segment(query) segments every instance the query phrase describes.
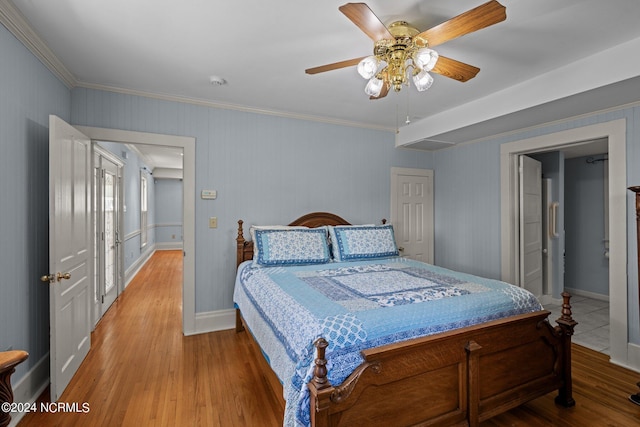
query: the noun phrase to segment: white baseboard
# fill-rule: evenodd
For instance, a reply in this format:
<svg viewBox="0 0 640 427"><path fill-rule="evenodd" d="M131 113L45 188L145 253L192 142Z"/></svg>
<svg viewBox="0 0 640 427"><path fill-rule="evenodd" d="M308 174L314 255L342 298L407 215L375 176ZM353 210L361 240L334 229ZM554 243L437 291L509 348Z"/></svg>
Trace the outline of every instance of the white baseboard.
<svg viewBox="0 0 640 427"><path fill-rule="evenodd" d="M30 370L13 386L14 402L21 403L34 403L50 383L49 371L50 367L50 362L49 353L48 353L38 361L34 367ZM16 427L26 412L15 412L11 414L11 421L8 427Z"/></svg>
<svg viewBox="0 0 640 427"><path fill-rule="evenodd" d="M136 275L151 257L155 251L155 247L154 249L149 250L125 271L125 289Z"/></svg>
<svg viewBox="0 0 640 427"><path fill-rule="evenodd" d="M226 310L220 310L200 313L196 313L195 318L195 330L188 335L193 335L223 330L234 329L236 316L235 309L228 309Z"/></svg>
<svg viewBox="0 0 640 427"><path fill-rule="evenodd" d="M636 372L640 372L640 345L631 343L627 343L627 349L626 360L622 360L612 357L610 360L611 363Z"/></svg>
<svg viewBox="0 0 640 427"><path fill-rule="evenodd" d="M581 296L593 299L604 301L609 301L609 295L600 294L573 288L565 287L565 291L569 292L572 296Z"/></svg>
<svg viewBox="0 0 640 427"><path fill-rule="evenodd" d="M632 343L628 343L628 353L627 368L628 368L637 372L640 372L640 345Z"/></svg>
<svg viewBox="0 0 640 427"><path fill-rule="evenodd" d="M183 244L180 240L180 242L156 242L155 245L155 249L158 250L183 250Z"/></svg>

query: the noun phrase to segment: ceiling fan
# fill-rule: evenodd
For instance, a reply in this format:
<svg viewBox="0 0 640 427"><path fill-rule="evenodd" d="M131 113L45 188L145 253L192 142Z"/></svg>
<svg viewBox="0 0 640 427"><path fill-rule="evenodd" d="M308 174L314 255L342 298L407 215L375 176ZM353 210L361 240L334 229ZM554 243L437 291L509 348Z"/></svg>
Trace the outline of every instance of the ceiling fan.
<svg viewBox="0 0 640 427"><path fill-rule="evenodd" d="M484 4L461 14L430 29L421 32L404 21L393 22L387 27L383 24L365 3L348 3L339 7L340 11L374 41L373 55L324 65L304 70L308 74L315 74L356 65L361 76L369 80L364 91L373 99L384 98L392 87L397 93L404 85L408 86L410 77L419 92L429 88L433 81L429 71L463 82L475 77L481 69L437 54L432 48L448 41L506 20L506 8L496 0L492 0Z"/></svg>

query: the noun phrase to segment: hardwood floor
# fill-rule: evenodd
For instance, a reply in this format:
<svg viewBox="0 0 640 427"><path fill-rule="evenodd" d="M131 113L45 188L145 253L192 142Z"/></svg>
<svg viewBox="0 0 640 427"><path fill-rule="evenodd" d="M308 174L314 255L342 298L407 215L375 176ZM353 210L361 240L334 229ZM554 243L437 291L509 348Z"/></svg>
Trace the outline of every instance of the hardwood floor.
<svg viewBox="0 0 640 427"><path fill-rule="evenodd" d="M183 337L181 329L182 251L158 251L153 256L107 313L92 335L92 349L59 402L89 404L88 413L29 413L20 421L19 427L72 426L282 426L282 415L279 404L260 370L262 356L253 350L252 342L245 332L237 334L233 330ZM640 426L640 407L628 402L628 394L637 392L640 374L609 364L607 356L574 344L573 370L575 407L566 409L555 405L550 394L482 423L482 427L531 426ZM47 402L48 391L40 398Z"/></svg>

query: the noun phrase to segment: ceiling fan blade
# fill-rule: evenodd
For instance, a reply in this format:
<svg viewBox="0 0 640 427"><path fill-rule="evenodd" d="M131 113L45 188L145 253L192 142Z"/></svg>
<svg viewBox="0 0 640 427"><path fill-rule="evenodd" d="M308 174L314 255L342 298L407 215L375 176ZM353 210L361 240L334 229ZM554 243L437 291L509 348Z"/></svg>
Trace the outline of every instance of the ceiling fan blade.
<svg viewBox="0 0 640 427"><path fill-rule="evenodd" d="M305 73L310 74L315 74L333 70L348 67L357 65L361 60L366 57L361 57L352 59L325 65L307 69L306 68Z"/></svg>
<svg viewBox="0 0 640 427"><path fill-rule="evenodd" d="M500 22L506 19L506 8L496 0L492 0L484 4L461 14L447 21L417 35L415 38L426 40L429 47L433 47L472 32L482 29Z"/></svg>
<svg viewBox="0 0 640 427"><path fill-rule="evenodd" d="M457 80L461 82L465 82L475 77L480 70L479 68L466 64L456 60L441 56L439 58L435 66L432 70L432 72Z"/></svg>
<svg viewBox="0 0 640 427"><path fill-rule="evenodd" d="M369 100L373 100L380 99L386 97L389 91L390 85L386 82L385 82L382 87L381 91L379 95L374 97L375 96L370 96Z"/></svg>
<svg viewBox="0 0 640 427"><path fill-rule="evenodd" d="M393 35L388 30L385 26L371 10L367 4L363 3L348 3L339 7L340 11L374 41L377 41L381 39L394 39Z"/></svg>

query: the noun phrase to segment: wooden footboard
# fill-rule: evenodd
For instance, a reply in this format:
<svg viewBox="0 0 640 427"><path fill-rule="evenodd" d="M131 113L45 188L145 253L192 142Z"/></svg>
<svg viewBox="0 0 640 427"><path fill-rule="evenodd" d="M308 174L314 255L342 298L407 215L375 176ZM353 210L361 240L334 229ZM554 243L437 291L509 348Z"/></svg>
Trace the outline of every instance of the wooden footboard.
<svg viewBox="0 0 640 427"><path fill-rule="evenodd" d="M327 379L325 352L327 342L320 338L316 343L317 355L314 379L310 383L312 425L316 427L366 425L462 425L476 426L482 421L554 390L558 390L557 403L572 407L570 338L576 323L571 317L568 294L564 294L564 312L554 329L546 319L550 312L544 311L512 317L423 338L363 351L365 362L340 385L332 386Z"/></svg>

